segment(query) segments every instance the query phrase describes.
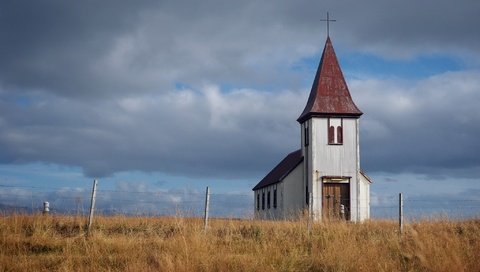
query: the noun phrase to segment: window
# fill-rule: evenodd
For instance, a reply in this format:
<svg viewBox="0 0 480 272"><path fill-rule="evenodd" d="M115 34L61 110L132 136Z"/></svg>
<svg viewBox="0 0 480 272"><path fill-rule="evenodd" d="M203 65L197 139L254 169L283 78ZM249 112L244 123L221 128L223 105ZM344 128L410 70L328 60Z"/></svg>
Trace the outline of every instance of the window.
<svg viewBox="0 0 480 272"><path fill-rule="evenodd" d="M343 118L328 118L328 144L331 145L342 145L343 143Z"/></svg>
<svg viewBox="0 0 480 272"><path fill-rule="evenodd" d="M270 209L270 202L271 204L270 199L271 201L270 195L270 191L268 191L267 198L267 208Z"/></svg>
<svg viewBox="0 0 480 272"><path fill-rule="evenodd" d="M265 192L262 192L262 210L265 210Z"/></svg>
<svg viewBox="0 0 480 272"><path fill-rule="evenodd" d="M277 206L277 189L275 188L273 192L273 206L276 210Z"/></svg>
<svg viewBox="0 0 480 272"><path fill-rule="evenodd" d="M342 126L337 126L337 143L339 144L343 144L343 130Z"/></svg>
<svg viewBox="0 0 480 272"><path fill-rule="evenodd" d="M333 126L329 126L328 131L328 143L331 144L335 144L334 137L334 130L335 130Z"/></svg>
<svg viewBox="0 0 480 272"><path fill-rule="evenodd" d="M309 132L308 127L305 126L304 131L304 145L307 146L309 145Z"/></svg>
<svg viewBox="0 0 480 272"><path fill-rule="evenodd" d="M260 193L257 193L257 211L260 210Z"/></svg>

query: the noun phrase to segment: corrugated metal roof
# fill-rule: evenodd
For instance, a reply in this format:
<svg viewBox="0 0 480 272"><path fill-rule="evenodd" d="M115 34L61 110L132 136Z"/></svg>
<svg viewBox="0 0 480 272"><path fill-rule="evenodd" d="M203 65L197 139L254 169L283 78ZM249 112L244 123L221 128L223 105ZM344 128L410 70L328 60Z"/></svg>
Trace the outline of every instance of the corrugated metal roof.
<svg viewBox="0 0 480 272"><path fill-rule="evenodd" d="M303 157L300 149L289 154L277 165L251 190L256 190L280 182L284 178L292 171L303 161Z"/></svg>
<svg viewBox="0 0 480 272"><path fill-rule="evenodd" d="M343 116L358 117L363 114L354 103L352 99L332 45L330 38L328 36L322 55L320 62L305 109L297 120L300 124L301 123L313 116Z"/></svg>

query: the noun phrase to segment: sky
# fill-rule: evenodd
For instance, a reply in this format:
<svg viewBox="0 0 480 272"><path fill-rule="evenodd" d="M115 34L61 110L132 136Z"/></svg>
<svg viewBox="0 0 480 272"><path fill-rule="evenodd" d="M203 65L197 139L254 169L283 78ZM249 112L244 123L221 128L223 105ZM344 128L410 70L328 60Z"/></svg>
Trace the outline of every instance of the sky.
<svg viewBox="0 0 480 272"><path fill-rule="evenodd" d="M38 208L42 201L50 201L57 210L86 208L93 178L99 179L99 205L106 210L139 211L151 212L192 203L190 209L199 213L206 185L211 187L214 214L237 216L250 213L253 208L252 187L288 153L300 147L300 128L296 120L304 108L326 38L326 11L336 21L330 24L330 36L354 101L364 113L360 120L361 166L374 182L371 187L373 215L379 217L393 209L398 193L403 192L412 210L426 207L426 212L443 212L453 207L453 213L478 214L480 210L480 60L480 2L471 0L381 1L377 0L359 1L268 0L264 1L90 1L0 1L0 205Z"/></svg>

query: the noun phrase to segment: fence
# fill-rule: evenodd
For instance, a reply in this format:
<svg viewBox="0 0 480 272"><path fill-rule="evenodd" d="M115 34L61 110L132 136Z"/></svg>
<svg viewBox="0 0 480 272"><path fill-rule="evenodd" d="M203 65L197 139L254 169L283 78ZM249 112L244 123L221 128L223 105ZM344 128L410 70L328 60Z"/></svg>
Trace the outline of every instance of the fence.
<svg viewBox="0 0 480 272"><path fill-rule="evenodd" d="M253 218L254 208L254 194L249 192L218 193L212 187L209 195L209 210L205 210L206 195L205 190L185 189L176 189L151 191L145 190L137 191L113 189L104 189L99 185L96 192L95 214L110 215L173 216L203 217L207 214L211 217L246 218ZM87 184L82 187L54 187L5 185L0 185L0 211L8 213L12 211L28 213L44 211L44 202L48 202L50 213L87 215L91 204L92 186ZM480 196L460 199L436 197L438 198L411 197L403 195L403 201L404 217L406 221L427 218L436 218L440 217L453 219L470 218L480 216ZM395 194L378 197L372 197L370 207L370 216L374 219L392 219L397 220L399 216L399 195ZM319 201L317 198L312 201Z"/></svg>
<svg viewBox="0 0 480 272"><path fill-rule="evenodd" d="M160 189L156 191L142 190L138 191L115 189L103 189L100 181L96 191L95 214L107 215L162 216L180 216L203 217L205 213L205 190L199 190L186 188L165 190ZM85 184L84 186L68 187L24 186L0 184L0 211L7 212L15 211L24 213L43 212L44 202L48 202L50 213L57 214L69 214L88 215L92 197L92 184ZM246 192L218 193L213 190L209 193L210 199L210 205L209 215L213 217L224 217L247 218L253 217L253 194Z"/></svg>

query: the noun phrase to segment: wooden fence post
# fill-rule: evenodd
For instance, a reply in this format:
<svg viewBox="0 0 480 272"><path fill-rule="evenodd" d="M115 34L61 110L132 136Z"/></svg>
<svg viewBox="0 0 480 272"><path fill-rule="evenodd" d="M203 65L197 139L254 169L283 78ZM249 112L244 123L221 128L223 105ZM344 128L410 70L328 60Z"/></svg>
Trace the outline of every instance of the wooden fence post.
<svg viewBox="0 0 480 272"><path fill-rule="evenodd" d="M399 233L402 234L403 232L403 197L402 193L399 193Z"/></svg>
<svg viewBox="0 0 480 272"><path fill-rule="evenodd" d="M210 191L209 193L209 188L207 185L206 190L205 202L204 219L204 230L207 231L208 226L209 208L209 197Z"/></svg>
<svg viewBox="0 0 480 272"><path fill-rule="evenodd" d="M90 233L90 230L93 220L94 211L95 207L96 193L97 181L98 180L94 179L93 184L92 193L90 210L88 222L87 229L87 237Z"/></svg>

